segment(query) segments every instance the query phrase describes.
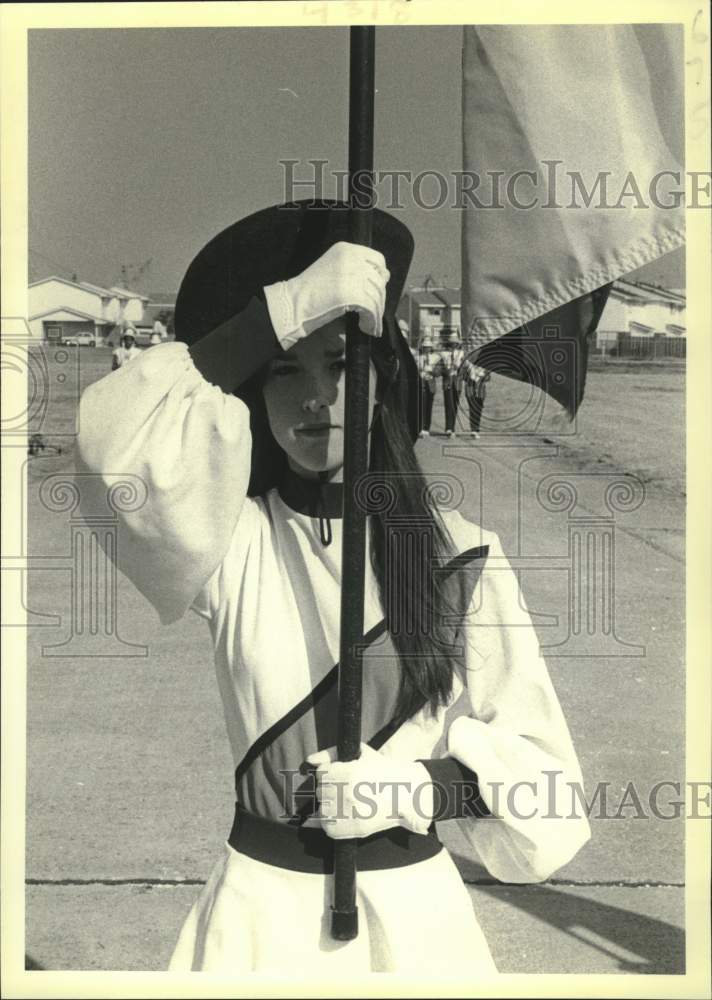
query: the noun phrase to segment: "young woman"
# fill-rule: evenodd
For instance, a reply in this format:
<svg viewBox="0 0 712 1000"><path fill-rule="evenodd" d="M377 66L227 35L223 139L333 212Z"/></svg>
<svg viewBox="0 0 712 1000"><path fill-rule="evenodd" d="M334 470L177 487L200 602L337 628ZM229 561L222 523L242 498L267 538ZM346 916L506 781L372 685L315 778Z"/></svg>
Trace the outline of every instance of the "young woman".
<svg viewBox="0 0 712 1000"><path fill-rule="evenodd" d="M573 747L516 582L495 536L467 522L454 510L439 512L412 450L418 431L418 371L394 318L413 249L407 228L376 210L372 249L349 245L345 206L302 204L266 209L232 226L201 251L186 273L175 308L178 342L161 345L88 389L82 400L80 462L101 488L101 474L134 473L147 485L148 500L140 510L125 514L117 549L119 564L169 624L192 608L211 625L218 681L236 766L236 813L226 846L184 924L171 963L171 970L271 971L310 976L376 971L481 977L496 970L459 873L435 834L434 819L455 819L491 875L508 883L542 880L570 859L589 836L588 822L551 803L552 787L582 780ZM372 336L370 478L358 487L368 514L362 758L349 764L334 761L340 600L345 311L358 311L361 328ZM330 939L332 840L358 836L360 935L348 943Z"/></svg>

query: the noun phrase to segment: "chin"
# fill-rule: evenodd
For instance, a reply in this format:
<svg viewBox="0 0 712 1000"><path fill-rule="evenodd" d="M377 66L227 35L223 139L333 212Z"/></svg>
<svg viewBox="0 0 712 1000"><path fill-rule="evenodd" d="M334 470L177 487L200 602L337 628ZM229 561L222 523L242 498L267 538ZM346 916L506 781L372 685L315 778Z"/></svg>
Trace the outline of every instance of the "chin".
<svg viewBox="0 0 712 1000"><path fill-rule="evenodd" d="M306 471L313 473L334 472L343 466L343 443L339 442L314 442L311 447L294 447L291 441L292 447L285 450L292 461Z"/></svg>
<svg viewBox="0 0 712 1000"><path fill-rule="evenodd" d="M335 456L316 456L313 454L298 454L294 453L289 456L295 464L297 468L302 470L308 474L334 473L343 467L343 455Z"/></svg>

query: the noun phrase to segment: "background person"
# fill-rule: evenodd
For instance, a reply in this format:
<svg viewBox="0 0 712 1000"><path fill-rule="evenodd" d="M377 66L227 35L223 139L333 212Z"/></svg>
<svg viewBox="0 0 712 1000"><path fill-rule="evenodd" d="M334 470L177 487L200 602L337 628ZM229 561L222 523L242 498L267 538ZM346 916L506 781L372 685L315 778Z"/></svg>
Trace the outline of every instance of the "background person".
<svg viewBox="0 0 712 1000"><path fill-rule="evenodd" d="M455 432L456 422L460 393L460 367L464 358L464 354L456 337L452 334L441 354L442 385L445 414L445 432L448 437L452 437Z"/></svg>
<svg viewBox="0 0 712 1000"><path fill-rule="evenodd" d="M154 346L166 340L167 338L167 329L160 319L156 319L153 326L150 338L150 345Z"/></svg>
<svg viewBox="0 0 712 1000"><path fill-rule="evenodd" d="M421 341L417 357L418 371L420 383L421 423L420 438L429 436L432 418L432 413L440 362L440 355L434 348L432 338L426 334Z"/></svg>
<svg viewBox="0 0 712 1000"><path fill-rule="evenodd" d="M113 351L112 358L112 372L142 355L142 351L136 345L134 333L126 331L121 338L121 344Z"/></svg>
<svg viewBox="0 0 712 1000"><path fill-rule="evenodd" d="M466 358L461 367L462 381L468 406L468 410L470 429L469 434L479 439L481 420L486 394L486 387L491 377L491 372Z"/></svg>

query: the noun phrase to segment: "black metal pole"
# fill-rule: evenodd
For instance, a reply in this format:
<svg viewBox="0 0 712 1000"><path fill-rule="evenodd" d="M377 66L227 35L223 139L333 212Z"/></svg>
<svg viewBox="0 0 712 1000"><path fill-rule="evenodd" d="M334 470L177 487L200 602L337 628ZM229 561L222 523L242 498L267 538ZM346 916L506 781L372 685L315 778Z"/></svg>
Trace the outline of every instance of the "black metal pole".
<svg viewBox="0 0 712 1000"><path fill-rule="evenodd" d="M350 313L347 318L345 395L344 490L339 688L337 744L339 760L346 761L357 759L360 755L362 683L361 643L363 638L366 512L356 501L355 485L368 469L368 416L370 347L369 337L360 331L356 314ZM371 245L372 215L369 209L372 198L375 66L375 27L352 27L350 31L349 158L350 240L361 245ZM334 841L334 889L331 932L335 940L351 940L358 935L358 913L356 903L356 840Z"/></svg>

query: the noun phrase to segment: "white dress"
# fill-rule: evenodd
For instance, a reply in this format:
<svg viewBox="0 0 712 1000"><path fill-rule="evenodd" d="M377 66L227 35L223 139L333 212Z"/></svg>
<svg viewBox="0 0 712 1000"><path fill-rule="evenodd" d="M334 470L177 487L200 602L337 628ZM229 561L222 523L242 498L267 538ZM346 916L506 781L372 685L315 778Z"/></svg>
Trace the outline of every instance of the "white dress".
<svg viewBox="0 0 712 1000"><path fill-rule="evenodd" d="M88 388L81 401L80 469L93 472L96 490L120 473L142 477L149 498L138 510L122 515L117 548L119 566L153 604L164 624L178 620L190 607L209 622L214 644L216 673L236 768L253 745L322 683L338 661L341 523L332 520L333 544L321 543L317 520L291 508L275 490L258 499L247 498L251 445L247 407L201 378L183 343L162 344ZM582 784L579 764L516 580L495 536L464 520L456 511L443 513L458 552L488 546L465 624L463 669L456 671L451 702L433 717L423 710L398 728L380 750L401 761L452 756L476 773L491 817L456 819L472 848L495 879L517 883L542 881L573 857L591 835L586 817L564 818L570 810L550 807L553 786L563 794L567 782ZM475 982L495 969L464 884L446 850L405 867L358 873L359 936L352 942L334 942L329 935L330 876L290 870L239 853L227 844L180 933L170 966L171 970L274 971L315 976L321 973L386 971L428 975L463 973ZM306 710L275 753L297 767L307 754L322 748L324 713ZM274 760L264 759L241 779L236 792L250 810L274 817ZM378 724L383 699L378 685L388 672L389 648L375 646L372 701L366 689L364 735ZM367 632L384 618L369 568L364 606Z"/></svg>

